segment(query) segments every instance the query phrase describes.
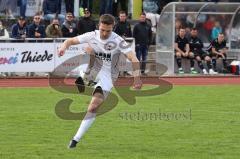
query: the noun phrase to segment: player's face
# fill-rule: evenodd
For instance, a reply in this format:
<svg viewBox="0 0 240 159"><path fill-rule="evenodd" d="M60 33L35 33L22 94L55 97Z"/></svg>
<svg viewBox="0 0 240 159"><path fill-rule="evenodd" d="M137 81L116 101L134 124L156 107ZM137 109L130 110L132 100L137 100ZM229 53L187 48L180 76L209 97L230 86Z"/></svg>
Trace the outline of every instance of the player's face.
<svg viewBox="0 0 240 159"><path fill-rule="evenodd" d="M72 21L73 19L73 15L71 14L67 14L66 19L68 21Z"/></svg>
<svg viewBox="0 0 240 159"><path fill-rule="evenodd" d="M197 35L197 30L193 30L192 29L191 34L192 37L196 37Z"/></svg>
<svg viewBox="0 0 240 159"><path fill-rule="evenodd" d="M219 34L218 37L218 42L221 43L224 39L224 35L223 34Z"/></svg>
<svg viewBox="0 0 240 159"><path fill-rule="evenodd" d="M18 22L21 27L25 24L25 20L18 20Z"/></svg>
<svg viewBox="0 0 240 159"><path fill-rule="evenodd" d="M145 15L141 15L139 19L141 23L142 22L145 22L146 20L146 16Z"/></svg>
<svg viewBox="0 0 240 159"><path fill-rule="evenodd" d="M180 37L184 37L186 33L185 29L180 29L179 34Z"/></svg>
<svg viewBox="0 0 240 159"><path fill-rule="evenodd" d="M113 29L113 25L109 25L101 23L100 22L99 29L100 33L100 37L103 41L104 40L108 39L111 34Z"/></svg>
<svg viewBox="0 0 240 159"><path fill-rule="evenodd" d="M119 18L121 22L125 22L126 18L126 14L121 14L120 13Z"/></svg>
<svg viewBox="0 0 240 159"><path fill-rule="evenodd" d="M37 24L39 24L41 19L40 16L34 16L34 22Z"/></svg>

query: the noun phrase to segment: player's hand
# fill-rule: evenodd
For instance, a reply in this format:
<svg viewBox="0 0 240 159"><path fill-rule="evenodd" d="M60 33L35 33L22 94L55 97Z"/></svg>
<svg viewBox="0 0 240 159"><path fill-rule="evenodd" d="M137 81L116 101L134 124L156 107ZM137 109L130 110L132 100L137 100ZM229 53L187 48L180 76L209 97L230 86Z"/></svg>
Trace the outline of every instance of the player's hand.
<svg viewBox="0 0 240 159"><path fill-rule="evenodd" d="M219 53L218 55L220 55L223 59L224 57L223 53Z"/></svg>
<svg viewBox="0 0 240 159"><path fill-rule="evenodd" d="M140 78L141 77L136 77L138 78L134 78L133 89L138 90L140 90L142 87L142 82Z"/></svg>
<svg viewBox="0 0 240 159"><path fill-rule="evenodd" d="M65 48L64 50L61 46L58 50L58 56L60 57L64 55L65 51Z"/></svg>
<svg viewBox="0 0 240 159"><path fill-rule="evenodd" d="M187 52L183 52L182 55L183 57L187 57L188 55L188 53Z"/></svg>
<svg viewBox="0 0 240 159"><path fill-rule="evenodd" d="M94 54L94 51L92 47L88 44L88 46L84 48L84 50L86 53L92 55L90 54Z"/></svg>
<svg viewBox="0 0 240 159"><path fill-rule="evenodd" d="M35 37L40 37L42 35L40 33L36 32L35 33Z"/></svg>

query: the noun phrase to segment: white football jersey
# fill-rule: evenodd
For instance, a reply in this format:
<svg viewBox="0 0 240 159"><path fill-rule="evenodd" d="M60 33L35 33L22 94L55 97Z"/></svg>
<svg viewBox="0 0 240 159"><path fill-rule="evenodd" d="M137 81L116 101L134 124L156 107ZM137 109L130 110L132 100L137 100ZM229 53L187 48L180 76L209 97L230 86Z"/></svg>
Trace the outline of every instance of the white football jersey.
<svg viewBox="0 0 240 159"><path fill-rule="evenodd" d="M111 72L113 76L113 74L118 75L119 72L117 64L118 64L119 57L121 53L126 54L132 51L131 45L128 44L123 38L116 34L117 33L112 32L109 38L105 40L100 39L100 33L99 29L94 31L90 32L84 34L77 37L80 43L88 43L95 53L95 56L94 69L99 71L103 70L107 72Z"/></svg>

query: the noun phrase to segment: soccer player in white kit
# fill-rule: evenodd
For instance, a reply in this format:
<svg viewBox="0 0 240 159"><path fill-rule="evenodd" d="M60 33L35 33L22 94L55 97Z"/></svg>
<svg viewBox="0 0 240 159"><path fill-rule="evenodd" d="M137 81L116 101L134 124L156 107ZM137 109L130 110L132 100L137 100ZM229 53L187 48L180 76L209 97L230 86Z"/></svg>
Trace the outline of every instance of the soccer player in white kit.
<svg viewBox="0 0 240 159"><path fill-rule="evenodd" d="M142 83L140 77L140 69L139 62L131 48L132 47L126 47L127 44L123 38L112 32L114 25L114 17L108 14L105 14L100 17L99 24L99 30L92 31L79 36L67 39L61 46L58 51L58 56L63 56L66 49L70 47L71 45L75 45L84 43L88 43L88 48L87 46L85 50L87 54L94 55L95 58L93 66L90 69L90 75L92 71L98 74L96 76L93 81L97 83L94 86L95 90L93 92L91 101L88 107L87 113L81 123L79 128L77 132L71 141L68 147L71 148L75 148L77 144L81 139L84 134L92 124L96 118L96 114L97 110L101 105L107 97L108 94L111 90L116 79L117 79L119 72L118 68L116 67L118 60L119 54L124 54L128 60L132 62L134 80L133 87L135 89L141 89Z"/></svg>

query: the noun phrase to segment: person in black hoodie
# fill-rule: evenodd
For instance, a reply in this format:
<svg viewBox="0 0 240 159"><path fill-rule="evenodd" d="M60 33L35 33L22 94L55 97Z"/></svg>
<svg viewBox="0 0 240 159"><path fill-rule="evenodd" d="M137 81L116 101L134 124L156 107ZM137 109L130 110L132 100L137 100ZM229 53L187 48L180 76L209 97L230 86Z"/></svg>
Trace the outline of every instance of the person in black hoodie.
<svg viewBox="0 0 240 159"><path fill-rule="evenodd" d="M18 22L19 23L14 24L12 27L12 32L11 37L17 39L24 39L26 38L27 30L26 22L24 17L19 17Z"/></svg>
<svg viewBox="0 0 240 159"><path fill-rule="evenodd" d="M62 31L63 37L72 37L77 36L78 32L77 34L77 27L76 22L75 24L73 17L74 19L72 12L71 14L70 12L66 14L66 19L63 24L62 27Z"/></svg>
<svg viewBox="0 0 240 159"><path fill-rule="evenodd" d="M78 25L78 33L79 35L83 34L87 32L94 31L96 29L96 25L95 21L91 19L91 14L89 10L87 9L89 8L85 8L84 11L84 17L79 20Z"/></svg>
<svg viewBox="0 0 240 159"><path fill-rule="evenodd" d="M125 11L120 11L119 14L119 20L115 26L114 28L114 32L118 34L120 36L124 38L125 37L132 37L132 33L130 23L126 20L127 16Z"/></svg>
<svg viewBox="0 0 240 159"><path fill-rule="evenodd" d="M133 32L133 36L135 39L135 47L136 55L138 59L141 63L141 71L142 75L146 75L145 72L147 56L148 52L148 48L151 42L151 39L152 35L151 26L147 24L146 19L146 15L145 13L141 13L139 21L134 27Z"/></svg>

